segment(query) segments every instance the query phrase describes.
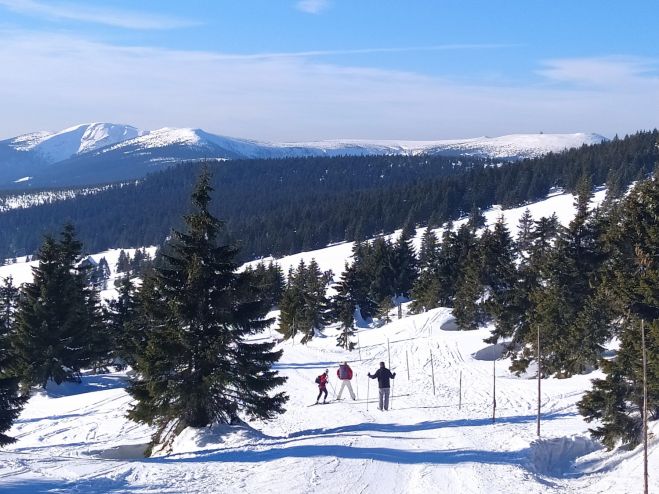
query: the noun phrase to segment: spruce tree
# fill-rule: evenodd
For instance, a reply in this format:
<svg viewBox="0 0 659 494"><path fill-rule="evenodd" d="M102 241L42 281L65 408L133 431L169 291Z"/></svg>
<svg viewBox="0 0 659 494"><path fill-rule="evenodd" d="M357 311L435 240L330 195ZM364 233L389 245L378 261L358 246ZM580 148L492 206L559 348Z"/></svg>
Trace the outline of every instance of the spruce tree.
<svg viewBox="0 0 659 494"><path fill-rule="evenodd" d="M536 336L533 328L542 327L543 368L548 375L555 374L559 377L565 377L584 372L598 363L604 344L610 337L611 329L608 324L602 324L607 304L597 291L604 261L607 257L604 235L609 220L598 211L589 208L592 192L589 180L581 180L575 202L576 215L566 229L559 229L559 235L554 245L543 246L544 239L532 247L531 258L537 263L538 285L530 294L530 312L522 349L514 359L513 368L522 372L535 357ZM547 253L541 256L536 253L543 250Z"/></svg>
<svg viewBox="0 0 659 494"><path fill-rule="evenodd" d="M162 263L156 266L143 319L149 324L143 328L147 335L146 345L137 357L135 368L137 375L127 390L137 401L128 414L131 419L157 427L151 443L165 445L186 427L202 427L215 423L234 423L241 412L248 416L268 419L281 412L288 397L281 391L271 396L269 392L286 382L271 366L281 357L281 351L273 351L274 342L249 343L247 336L263 331L272 321L263 319L269 308L258 297L258 290L252 284L253 278L236 273L235 257L237 252L233 246L217 244L222 223L209 212L212 190L209 173L204 169L192 194L193 212L185 216L186 231L173 230L171 239L161 253Z"/></svg>
<svg viewBox="0 0 659 494"><path fill-rule="evenodd" d="M337 338L337 346L341 347L347 350L352 350L355 345L351 340L354 334L354 315L358 304L355 292L355 284L354 280L355 270L350 268L346 262L341 280L333 286L336 293L331 300L331 314L332 320L337 321L339 325L340 332Z"/></svg>
<svg viewBox="0 0 659 494"><path fill-rule="evenodd" d="M289 271L286 285L283 292L280 303L280 314L278 331L283 335L285 339L294 339L304 326L304 321L302 316L304 299L303 298L303 286L300 278L292 268ZM305 269L303 264L298 266L298 270Z"/></svg>
<svg viewBox="0 0 659 494"><path fill-rule="evenodd" d="M109 302L105 315L108 331L111 337L114 360L114 363L120 366L133 366L139 350L144 342L140 336L137 328L138 310L137 290L127 274L121 278L117 291L117 298Z"/></svg>
<svg viewBox="0 0 659 494"><path fill-rule="evenodd" d="M610 311L609 318L618 322L615 332L620 342L615 359L603 359L600 364L607 377L593 381L593 389L585 394L582 400L578 403L580 412L588 422L597 420L599 425L591 430L592 434L611 450L618 442L633 447L642 440L643 414L641 324L644 324L647 360L648 420L659 420L659 266L656 253L659 249L659 176L656 172L652 178L639 184L623 202L621 219L612 226L609 232L612 246L612 251L602 283L603 292L610 294L608 301Z"/></svg>
<svg viewBox="0 0 659 494"><path fill-rule="evenodd" d="M413 240L416 232L412 225L408 223L403 229L400 236L394 245L393 256L393 266L395 279L394 284L395 295L409 298L412 287L418 276L418 265L413 244Z"/></svg>
<svg viewBox="0 0 659 494"><path fill-rule="evenodd" d="M0 447L15 442L15 438L10 437L3 433L11 428L13 422L19 415L28 396L20 393L19 386L19 378L11 373L12 361L16 358L10 343L10 339L15 323L15 316L18 299L18 289L13 284L12 277L2 280L0 287Z"/></svg>
<svg viewBox="0 0 659 494"><path fill-rule="evenodd" d="M37 385L45 388L50 379L58 385L65 381L80 381L80 370L93 364L99 352L103 353L105 349L97 348L100 316L97 293L94 288L88 286L88 277L75 266L80 259L81 243L76 239L74 227L66 224L58 241L47 235L38 253L39 265L33 268L33 282L24 284L18 308L16 330L11 341L17 353L17 370L23 383L29 386Z"/></svg>

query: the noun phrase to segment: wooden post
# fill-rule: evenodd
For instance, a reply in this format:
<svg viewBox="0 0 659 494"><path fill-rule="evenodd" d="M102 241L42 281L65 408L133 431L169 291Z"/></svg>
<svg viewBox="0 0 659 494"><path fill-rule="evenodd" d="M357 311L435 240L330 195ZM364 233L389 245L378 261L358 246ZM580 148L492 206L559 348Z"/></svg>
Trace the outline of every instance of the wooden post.
<svg viewBox="0 0 659 494"><path fill-rule="evenodd" d="M358 345L358 349L360 362L362 362L361 347L359 333L357 330Z"/></svg>
<svg viewBox="0 0 659 494"><path fill-rule="evenodd" d="M493 397L492 408L493 406L492 413L492 422L494 423L496 419L496 358L493 358Z"/></svg>
<svg viewBox="0 0 659 494"><path fill-rule="evenodd" d="M432 350L430 350L430 359L432 376L433 394L434 395L436 394L435 383L434 366L434 362L432 352Z"/></svg>
<svg viewBox="0 0 659 494"><path fill-rule="evenodd" d="M402 319L402 305L399 301L398 304L398 319Z"/></svg>
<svg viewBox="0 0 659 494"><path fill-rule="evenodd" d="M370 385L370 377L367 376L367 392L366 407L367 412L369 408L369 403Z"/></svg>
<svg viewBox="0 0 659 494"><path fill-rule="evenodd" d="M409 365L408 351L406 349L406 361L407 373L408 381L410 380Z"/></svg>
<svg viewBox="0 0 659 494"><path fill-rule="evenodd" d="M647 420L648 408L647 401L648 403L647 394L647 368L646 345L645 336L644 321L642 318L641 321L642 357L643 371L643 431L644 453L644 494L649 494L648 479L648 431Z"/></svg>
<svg viewBox="0 0 659 494"><path fill-rule="evenodd" d="M388 366L389 370L391 370L391 366L390 351L390 344L389 339L387 339L388 353Z"/></svg>
<svg viewBox="0 0 659 494"><path fill-rule="evenodd" d="M460 371L459 380L459 410L461 410L462 392L462 371Z"/></svg>
<svg viewBox="0 0 659 494"><path fill-rule="evenodd" d="M537 364L538 368L537 373L537 394L538 392L537 401L537 436L540 437L541 433L541 381L542 371L541 360L540 337L540 324L537 327Z"/></svg>

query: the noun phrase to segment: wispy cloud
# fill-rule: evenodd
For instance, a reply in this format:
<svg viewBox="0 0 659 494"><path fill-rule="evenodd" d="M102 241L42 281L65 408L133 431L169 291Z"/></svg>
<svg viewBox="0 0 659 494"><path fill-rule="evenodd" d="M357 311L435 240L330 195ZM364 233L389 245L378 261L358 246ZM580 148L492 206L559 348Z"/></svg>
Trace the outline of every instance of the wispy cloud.
<svg viewBox="0 0 659 494"><path fill-rule="evenodd" d="M299 0L296 4L296 8L301 11L306 13L313 14L319 14L329 8L331 3L330 0Z"/></svg>
<svg viewBox="0 0 659 494"><path fill-rule="evenodd" d="M538 71L539 74L553 81L589 87L605 87L620 86L627 87L638 83L645 84L659 81L658 72L659 64L657 60L634 57L626 57L619 56L613 57L578 58L549 60L543 63L543 68Z"/></svg>
<svg viewBox="0 0 659 494"><path fill-rule="evenodd" d="M659 81L649 73L634 70L632 79L616 78L617 83L590 88L561 84L541 85L485 82L462 84L449 76L431 77L416 73L331 64L304 57L244 57L211 52L174 50L146 47L125 47L95 42L75 36L0 31L0 107L4 116L0 121L0 136L7 137L39 129L57 129L84 121L113 121L133 124L143 128L189 126L227 135L279 141L310 140L325 138L435 139L538 131L553 132L595 131L607 135L657 127L659 95ZM553 72L555 80L575 79L566 72ZM556 68L555 60L542 66ZM572 66L565 59L560 67Z"/></svg>
<svg viewBox="0 0 659 494"><path fill-rule="evenodd" d="M405 47L363 48L355 49L331 50L317 50L290 52L271 52L240 54L215 54L216 58L237 60L238 59L248 60L263 59L290 58L302 58L325 57L347 55L355 55L385 53L399 53L412 52L435 51L474 50L500 49L514 47L520 45L510 44L446 44L444 45Z"/></svg>
<svg viewBox="0 0 659 494"><path fill-rule="evenodd" d="M99 24L129 29L146 30L159 30L180 28L194 26L200 23L177 18L134 11L120 10L95 7L84 3L51 2L47 3L35 0L0 0L0 5L16 13L58 21L67 20Z"/></svg>

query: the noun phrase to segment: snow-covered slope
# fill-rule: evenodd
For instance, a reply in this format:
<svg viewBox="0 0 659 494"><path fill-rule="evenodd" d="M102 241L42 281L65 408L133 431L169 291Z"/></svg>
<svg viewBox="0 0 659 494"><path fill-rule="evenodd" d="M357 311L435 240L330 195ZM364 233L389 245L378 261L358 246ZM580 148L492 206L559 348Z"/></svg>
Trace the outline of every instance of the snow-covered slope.
<svg viewBox="0 0 659 494"><path fill-rule="evenodd" d="M33 153L37 155L49 164L58 162L77 154L88 152L139 136L141 132L133 126L106 123L91 123L74 126L55 133L41 132L23 135L9 140L7 146L17 151L27 153Z"/></svg>
<svg viewBox="0 0 659 494"><path fill-rule="evenodd" d="M468 156L488 157L505 160L533 157L574 147L602 142L605 138L596 134L521 134L492 138L486 137L458 140L413 141L371 140L339 140L275 143L228 137L208 133L200 129L184 128L165 128L149 131L141 131L132 126L106 123L96 123L76 126L56 133L40 132L27 134L0 142L0 187L70 185L79 185L138 178L157 168L186 160L358 155L400 155L439 154L451 156Z"/></svg>
<svg viewBox="0 0 659 494"><path fill-rule="evenodd" d="M350 353L335 347L336 329L331 328L305 346L295 342L278 342L284 354L276 368L288 378L285 389L290 397L286 413L269 422L257 421L243 427L213 427L201 430L186 429L176 441L170 454L148 459L140 457L152 431L124 418L132 401L125 391L126 374L86 375L82 385L65 384L34 395L10 432L19 442L0 450L0 491L5 492L66 492L311 493L513 493L638 493L642 474L642 449L607 452L591 439L575 405L598 373L565 379L545 379L542 383L542 439L535 434L536 382L528 376L516 377L508 373L509 360L493 360L498 350L483 343L488 329L469 332L450 331L451 310L442 308L418 315L408 315L380 328L361 326L358 332L358 349ZM339 361L351 361L357 401L347 399L310 407L317 395L313 377L330 368L330 398L338 391L335 370ZM333 269L338 275L350 253L350 243L279 259L282 268L315 258L323 269ZM389 362L396 375L390 412L377 411L375 384L365 376L376 369L379 361ZM529 207L535 219L555 212L563 224L573 217L572 196L557 194ZM12 273L19 283L30 279L29 262L0 267L0 278ZM524 208L503 211L496 207L485 215L491 225L501 213L514 228ZM650 448L650 472L658 472L657 424L653 424ZM492 423L492 376L496 376L496 421ZM254 338L277 340L277 332L270 329ZM103 254L114 269L118 251ZM659 479L651 473L650 491L659 490ZM595 195L595 202L603 200L602 190Z"/></svg>

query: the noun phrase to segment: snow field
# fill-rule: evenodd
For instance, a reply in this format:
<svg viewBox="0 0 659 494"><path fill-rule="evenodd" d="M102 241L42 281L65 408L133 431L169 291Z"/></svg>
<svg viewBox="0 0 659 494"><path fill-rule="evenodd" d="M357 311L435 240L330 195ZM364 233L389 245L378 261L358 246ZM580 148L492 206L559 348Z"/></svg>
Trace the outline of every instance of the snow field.
<svg viewBox="0 0 659 494"><path fill-rule="evenodd" d="M509 374L509 359L492 360L500 351L482 341L489 335L489 328L468 332L452 331L450 309L438 308L423 314L404 316L378 328L361 324L357 333L359 348L349 353L335 346L338 330L332 326L306 346L294 341L282 342L274 327L255 337L277 340L284 353L276 368L289 379L284 387L290 398L285 413L270 421L254 421L239 427L216 426L200 430L186 429L174 443L172 452L147 459L140 456L153 431L124 418L132 399L125 393L126 374L85 375L82 385L67 384L40 392L32 398L10 432L19 442L0 450L0 492L262 493L456 493L505 492L562 493L641 492L642 450L607 452L591 440L575 405L598 372L566 379L542 380L542 438L536 436L537 383L532 373L519 377ZM342 401L312 407L318 391L313 379L327 368L330 372L330 399L338 389L337 366L346 359L354 370L353 388L358 396L354 403L346 393ZM347 243L278 260L282 268L315 258L322 269L333 269L338 278L352 247ZM377 381L366 378L383 361L389 365L396 375L390 412L377 411ZM535 218L556 212L563 223L572 218L572 196L556 195L529 207ZM12 274L17 282L28 281L31 275L28 262L0 267L0 277ZM650 445L650 490L659 490L657 440L653 438ZM503 213L512 231L525 208L501 212L497 207L485 214L489 224ZM104 255L114 271L119 250L94 255L95 260ZM496 422L492 422L493 375L496 379Z"/></svg>

